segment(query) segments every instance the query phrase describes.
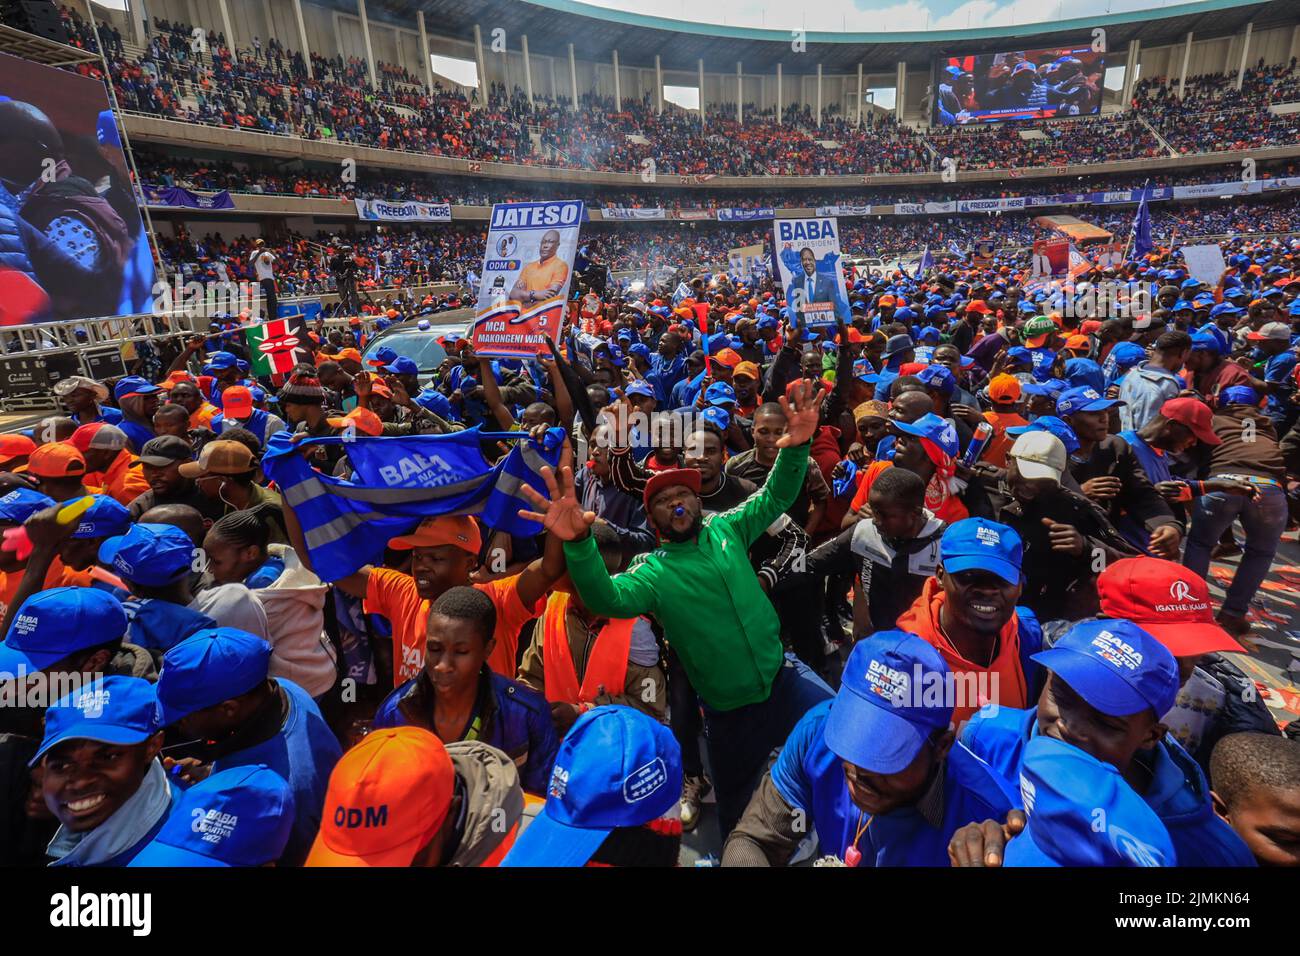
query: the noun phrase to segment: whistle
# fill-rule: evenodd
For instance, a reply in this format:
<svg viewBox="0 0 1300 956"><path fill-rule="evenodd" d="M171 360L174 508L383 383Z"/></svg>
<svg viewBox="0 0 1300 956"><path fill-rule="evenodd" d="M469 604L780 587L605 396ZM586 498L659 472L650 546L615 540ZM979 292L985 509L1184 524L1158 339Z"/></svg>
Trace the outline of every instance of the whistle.
<svg viewBox="0 0 1300 956"><path fill-rule="evenodd" d="M683 506L679 505L674 509L673 514L676 517L680 517L684 516L686 512Z"/></svg>

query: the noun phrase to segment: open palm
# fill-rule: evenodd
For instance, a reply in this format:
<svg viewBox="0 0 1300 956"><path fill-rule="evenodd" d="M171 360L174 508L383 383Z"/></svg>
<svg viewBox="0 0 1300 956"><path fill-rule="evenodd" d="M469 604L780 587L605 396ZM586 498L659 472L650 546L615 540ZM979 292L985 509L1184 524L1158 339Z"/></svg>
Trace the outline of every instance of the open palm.
<svg viewBox="0 0 1300 956"><path fill-rule="evenodd" d="M584 511L577 497L571 461L571 446L566 438L560 460L562 464L558 473L547 465L539 471L548 490L548 496L544 496L528 485L521 485L521 491L533 505L535 510L520 509L518 513L522 519L540 522L546 530L562 540L571 541L584 537L596 519L596 512Z"/></svg>

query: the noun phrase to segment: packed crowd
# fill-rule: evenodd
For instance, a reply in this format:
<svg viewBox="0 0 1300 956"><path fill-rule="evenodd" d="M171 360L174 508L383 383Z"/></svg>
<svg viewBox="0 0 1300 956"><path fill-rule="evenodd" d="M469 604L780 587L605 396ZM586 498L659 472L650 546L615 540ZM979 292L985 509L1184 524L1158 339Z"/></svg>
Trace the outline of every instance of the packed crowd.
<svg viewBox="0 0 1300 956"><path fill-rule="evenodd" d="M431 314L429 299L329 328L320 320L273 348L236 321L158 347L122 379L61 379L61 412L0 440L0 671L23 691L0 711L0 860L14 866L675 866L715 794L721 866L1239 866L1300 863L1300 727L1280 725L1237 663L1294 507L1287 487L1300 473L1300 240L1245 236L1221 244L1227 268L1213 283L1191 276L1177 249L1139 248L1120 266L1085 265L1061 287L1032 279L1026 253L1008 253L988 267L942 252L923 274L841 279L847 310L831 324L809 322L764 272L706 274L630 296L574 284L565 333L530 361L489 358L459 332L438 337L445 359L428 368L372 337L393 318ZM269 270L272 291L310 247L205 238L175 253ZM1212 557L1241 553L1220 603L1207 585ZM1149 300L1096 298L1116 281Z"/></svg>
<svg viewBox="0 0 1300 956"><path fill-rule="evenodd" d="M779 124L773 111L746 107L745 123L736 123L734 107L710 105L704 117L669 106L660 114L648 98L621 103L584 94L576 111L566 102L541 98L530 103L521 90L491 85L484 108L474 108L462 93L439 87L425 92L418 79L393 64L377 63L378 89L371 86L364 60L311 56L311 76L300 54L272 41L233 51L219 34L209 34L205 50L194 51L189 26L159 21L140 60L128 60L118 37L105 42L115 93L125 109L226 127L480 160L642 173L650 159L658 175L798 175L933 172L947 156L966 168L1058 166L1161 156L1165 150L1142 121L1124 116L1055 122L1032 128L1014 124L963 130L937 129L922 133L874 110L864 127L831 111L818 123L808 106L788 109ZM1286 99L1295 85L1292 68L1259 66L1238 94L1223 75L1190 78L1191 91L1182 103L1161 80L1141 81L1134 105L1179 152L1238 149L1296 142L1298 119L1271 115L1267 103ZM79 43L92 44L95 33L71 11L65 13ZM78 66L83 73L101 75L98 65Z"/></svg>

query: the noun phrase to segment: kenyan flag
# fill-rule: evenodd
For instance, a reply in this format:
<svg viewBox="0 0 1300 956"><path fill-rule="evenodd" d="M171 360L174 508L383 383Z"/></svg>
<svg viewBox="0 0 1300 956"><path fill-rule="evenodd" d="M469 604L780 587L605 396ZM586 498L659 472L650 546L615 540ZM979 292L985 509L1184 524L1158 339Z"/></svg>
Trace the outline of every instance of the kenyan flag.
<svg viewBox="0 0 1300 956"><path fill-rule="evenodd" d="M309 341L305 320L302 316L293 316L247 327L244 331L252 362L251 371L256 375L267 375L278 381L288 374L298 363L310 361Z"/></svg>

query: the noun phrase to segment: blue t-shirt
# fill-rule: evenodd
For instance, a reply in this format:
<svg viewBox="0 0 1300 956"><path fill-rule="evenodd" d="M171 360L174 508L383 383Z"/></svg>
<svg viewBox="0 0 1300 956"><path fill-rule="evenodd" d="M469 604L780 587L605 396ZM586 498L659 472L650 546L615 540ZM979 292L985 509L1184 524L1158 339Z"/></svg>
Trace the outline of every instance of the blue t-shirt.
<svg viewBox="0 0 1300 956"><path fill-rule="evenodd" d="M269 587L284 573L285 563L282 558L274 556L268 556L265 562L247 576L244 581L245 586L251 590Z"/></svg>
<svg viewBox="0 0 1300 956"><path fill-rule="evenodd" d="M1292 376L1297 364L1297 356L1290 350L1269 358L1265 365L1264 374L1264 382L1277 383L1286 386L1280 393L1270 392L1267 397L1266 413L1278 425L1288 425L1295 410L1293 381Z"/></svg>
<svg viewBox="0 0 1300 956"><path fill-rule="evenodd" d="M803 716L792 732L771 771L772 782L787 804L804 812L816 830L822 853L843 857L863 827L856 844L862 856L860 866L949 866L947 848L954 831L967 824L992 819L1002 820L1016 802L1008 782L961 744L955 744L946 759L943 783L942 824L935 829L916 808L907 807L869 818L852 802L844 775L843 762L825 743L823 730L834 699L818 704Z"/></svg>
<svg viewBox="0 0 1300 956"><path fill-rule="evenodd" d="M286 865L302 865L319 830L329 777L342 752L337 739L324 720L316 704L303 688L285 678L275 678L289 698L289 712L279 732L266 741L217 759L212 763L212 774L234 767L264 764L287 780L294 795L295 819L282 861Z"/></svg>

